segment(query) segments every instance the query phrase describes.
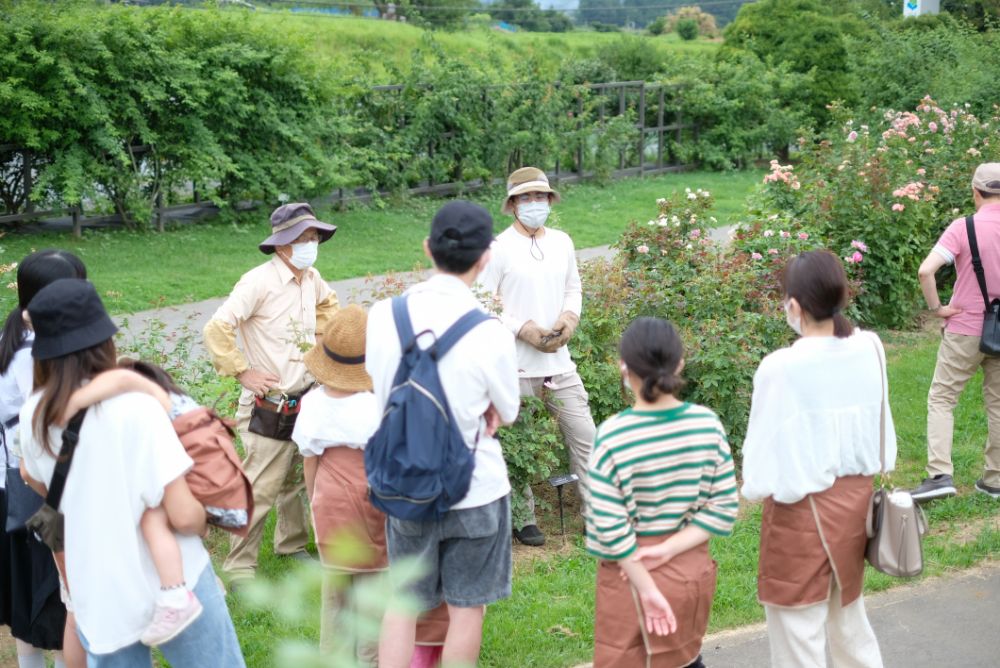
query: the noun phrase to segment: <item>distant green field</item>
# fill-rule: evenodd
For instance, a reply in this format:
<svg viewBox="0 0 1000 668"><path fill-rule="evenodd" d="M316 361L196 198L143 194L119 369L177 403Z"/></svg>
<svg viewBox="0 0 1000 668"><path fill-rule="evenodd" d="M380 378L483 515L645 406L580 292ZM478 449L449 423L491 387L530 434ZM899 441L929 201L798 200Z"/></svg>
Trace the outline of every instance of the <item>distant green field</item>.
<svg viewBox="0 0 1000 668"><path fill-rule="evenodd" d="M398 83L394 70L405 73L412 67L416 51L422 47L425 54L429 52L428 38L432 38L445 54L478 65L510 72L512 79L522 79L529 74L523 68L526 61L534 55L540 68L537 75L551 79L568 58L591 58L602 48L626 38L623 34L576 31L568 33L512 33L480 28L455 31L430 31L408 24L368 19L273 11L257 11L250 20L264 22L277 31L293 33L315 45L315 54L323 67L330 68L336 79L349 79L356 76L381 84ZM710 53L718 48L718 43L705 40L683 42L674 33L663 37L641 36L650 48L662 53Z"/></svg>

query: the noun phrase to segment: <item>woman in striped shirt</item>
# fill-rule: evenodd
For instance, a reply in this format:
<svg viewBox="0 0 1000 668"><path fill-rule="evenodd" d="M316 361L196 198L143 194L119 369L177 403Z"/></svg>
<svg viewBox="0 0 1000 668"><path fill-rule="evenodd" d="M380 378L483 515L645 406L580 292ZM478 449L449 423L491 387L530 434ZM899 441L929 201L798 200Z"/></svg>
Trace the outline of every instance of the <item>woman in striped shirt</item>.
<svg viewBox="0 0 1000 668"><path fill-rule="evenodd" d="M730 534L739 508L732 458L726 436L718 417L710 409L681 401L675 396L682 386L683 348L676 330L665 320L641 317L630 325L619 344L624 382L635 395L635 405L608 419L599 428L589 467L590 498L587 515L587 551L602 560L598 570L595 630L595 668L643 666L673 668L702 666L700 652L716 584L716 565L709 555L707 543L710 536Z"/></svg>

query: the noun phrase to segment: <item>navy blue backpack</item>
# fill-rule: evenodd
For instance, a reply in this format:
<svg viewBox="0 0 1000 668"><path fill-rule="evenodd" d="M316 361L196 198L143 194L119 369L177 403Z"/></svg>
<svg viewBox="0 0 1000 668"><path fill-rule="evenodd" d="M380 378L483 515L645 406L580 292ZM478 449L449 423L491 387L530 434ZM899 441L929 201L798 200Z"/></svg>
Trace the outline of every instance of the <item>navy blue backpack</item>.
<svg viewBox="0 0 1000 668"><path fill-rule="evenodd" d="M474 309L465 314L428 348L422 349L417 342L421 336L433 336L429 329L414 335L404 296L392 299L392 311L401 346L402 354L379 428L369 441L364 452L366 471L372 504L390 516L409 521L427 521L439 518L466 495L470 486L476 453L466 445L450 409L439 378L437 363L469 330L491 318L484 311Z"/></svg>

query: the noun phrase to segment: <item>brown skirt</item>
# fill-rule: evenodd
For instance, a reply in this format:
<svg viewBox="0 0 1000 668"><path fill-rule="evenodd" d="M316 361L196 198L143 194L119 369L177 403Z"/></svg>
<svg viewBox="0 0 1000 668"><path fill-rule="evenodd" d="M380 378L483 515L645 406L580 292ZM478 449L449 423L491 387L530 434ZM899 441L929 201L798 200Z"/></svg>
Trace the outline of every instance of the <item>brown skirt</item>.
<svg viewBox="0 0 1000 668"><path fill-rule="evenodd" d="M831 580L835 580L841 592L841 605L849 605L861 595L864 571L864 552L867 539L865 525L872 492L872 477L859 475L837 478L831 487L821 492L809 495L794 504L777 503L770 497L764 503L761 529L758 592L759 601L763 604L785 607L804 607L829 599Z"/></svg>
<svg viewBox="0 0 1000 668"><path fill-rule="evenodd" d="M312 517L321 559L324 566L351 573L380 571L388 567L385 531L385 515L372 506L368 498L368 487L362 450L342 446L326 448L320 458L312 500Z"/></svg>
<svg viewBox="0 0 1000 668"><path fill-rule="evenodd" d="M642 610L637 595L628 581L621 578L618 563L611 561L600 561L597 578L594 668L681 668L692 663L700 655L703 637L706 631L716 584L716 563L710 558L707 541L651 571L653 579L670 604L677 620L677 631L666 636L651 635L646 632ZM639 546L645 546L661 542L665 537L639 537Z"/></svg>

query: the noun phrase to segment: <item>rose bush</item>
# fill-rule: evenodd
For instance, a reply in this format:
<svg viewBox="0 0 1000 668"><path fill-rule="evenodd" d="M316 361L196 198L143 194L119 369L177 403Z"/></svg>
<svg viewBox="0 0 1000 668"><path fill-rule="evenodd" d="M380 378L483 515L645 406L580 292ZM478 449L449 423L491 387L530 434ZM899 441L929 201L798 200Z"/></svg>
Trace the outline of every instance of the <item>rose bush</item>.
<svg viewBox="0 0 1000 668"><path fill-rule="evenodd" d="M878 125L859 124L845 109L835 105L830 109L841 129L827 137L803 137L800 141L800 163L794 167L774 164L754 207L758 213L785 216L805 220L833 248L849 247L852 240L863 240L872 250L871 258L866 259L864 289L857 295L858 314L864 322L877 326L902 327L909 325L920 302L920 292L916 285L916 269L946 226L956 217L972 212L970 180L978 163L999 159L1000 125L996 107L991 117L977 117L964 106L945 109L926 96L914 111L885 110Z"/></svg>

